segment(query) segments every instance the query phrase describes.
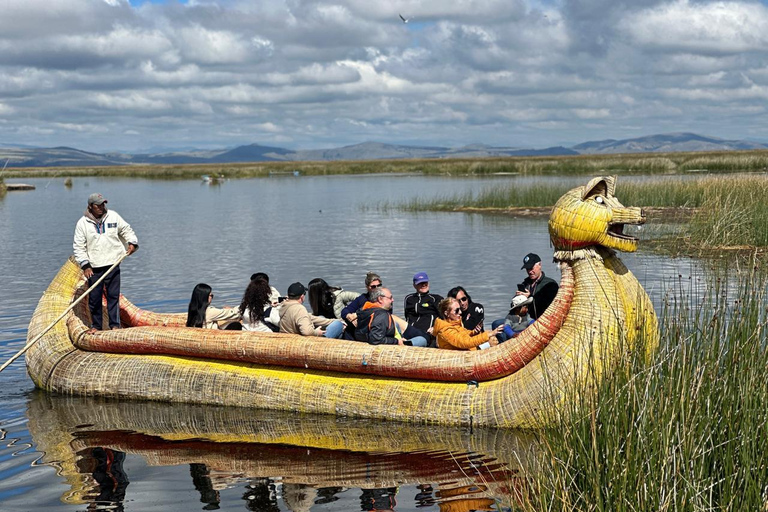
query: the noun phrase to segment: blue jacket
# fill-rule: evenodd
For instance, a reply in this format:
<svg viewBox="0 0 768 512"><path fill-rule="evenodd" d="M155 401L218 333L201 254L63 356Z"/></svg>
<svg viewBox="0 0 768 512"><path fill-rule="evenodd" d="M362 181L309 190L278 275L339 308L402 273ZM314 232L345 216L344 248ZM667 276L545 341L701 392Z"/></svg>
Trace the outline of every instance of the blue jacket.
<svg viewBox="0 0 768 512"><path fill-rule="evenodd" d="M345 319L348 314L352 313L356 313L363 308L365 304L368 300L368 294L361 294L354 300L342 309L340 318Z"/></svg>

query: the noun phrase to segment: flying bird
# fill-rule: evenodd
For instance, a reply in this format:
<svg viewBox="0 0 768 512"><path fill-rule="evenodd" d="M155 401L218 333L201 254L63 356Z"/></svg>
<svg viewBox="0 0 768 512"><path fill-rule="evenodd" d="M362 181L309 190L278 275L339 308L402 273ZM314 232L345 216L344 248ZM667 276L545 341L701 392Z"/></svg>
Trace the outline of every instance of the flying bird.
<svg viewBox="0 0 768 512"><path fill-rule="evenodd" d="M410 20L409 18L405 18L400 13L399 16L403 23L407 24Z"/></svg>

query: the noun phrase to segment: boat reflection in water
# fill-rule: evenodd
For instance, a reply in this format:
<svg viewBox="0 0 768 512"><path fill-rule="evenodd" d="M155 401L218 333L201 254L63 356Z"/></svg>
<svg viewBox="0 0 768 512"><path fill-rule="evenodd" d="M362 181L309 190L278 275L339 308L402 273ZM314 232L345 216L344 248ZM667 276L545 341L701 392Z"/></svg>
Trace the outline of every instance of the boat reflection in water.
<svg viewBox="0 0 768 512"><path fill-rule="evenodd" d="M131 499L130 481L138 482L142 476L127 474L123 465L126 455L140 457L150 466L190 466L190 488L197 489L204 510L219 509L223 491L240 487L247 510L305 512L317 504L331 509L341 493L359 493L361 511L395 509L400 486L414 486L416 507L439 507L441 512L500 510L527 499L527 480L536 468L537 447L532 435L507 430L451 428L235 408L149 402L121 402L35 393L28 405L29 429L45 464L55 466L70 488L61 498L67 504L88 504L89 510L105 508L121 510L126 499Z"/></svg>

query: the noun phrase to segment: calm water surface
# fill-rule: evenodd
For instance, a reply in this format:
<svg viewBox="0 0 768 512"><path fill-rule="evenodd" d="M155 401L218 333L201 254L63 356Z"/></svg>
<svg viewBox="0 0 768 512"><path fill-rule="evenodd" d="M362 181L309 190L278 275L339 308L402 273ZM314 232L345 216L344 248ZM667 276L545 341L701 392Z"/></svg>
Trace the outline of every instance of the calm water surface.
<svg viewBox="0 0 768 512"><path fill-rule="evenodd" d="M514 183L524 186L532 180L516 177L471 179L412 176L349 176L343 177L286 177L231 181L213 187L193 181L157 181L133 179L78 178L68 190L61 179L23 180L37 185L36 191L10 193L0 201L0 359L2 363L24 345L29 319L42 293L71 252L73 230L90 193L100 191L136 231L142 248L123 264L123 293L137 305L162 312L183 312L195 283L206 282L215 289L215 305L237 305L251 273L264 270L282 293L291 282L321 277L348 290L362 291L365 272L377 271L395 296L395 312L402 313L402 298L411 291L411 276L418 271L429 272L432 291L442 294L459 283L486 308L486 325L505 314L516 284L525 277L520 268L524 254L535 251L543 257L545 274L560 279L552 261L545 218L526 219L471 214L383 212L371 207L379 202L457 193ZM20 360L0 375L0 510L78 510L122 507L126 510L268 510L272 511L427 510L446 512L506 509L524 486L514 472L525 467L532 441L516 433L412 426L214 408L107 402L90 399L57 398L35 391ZM671 283L702 275L698 261L664 258L642 251L622 258L658 304Z"/></svg>

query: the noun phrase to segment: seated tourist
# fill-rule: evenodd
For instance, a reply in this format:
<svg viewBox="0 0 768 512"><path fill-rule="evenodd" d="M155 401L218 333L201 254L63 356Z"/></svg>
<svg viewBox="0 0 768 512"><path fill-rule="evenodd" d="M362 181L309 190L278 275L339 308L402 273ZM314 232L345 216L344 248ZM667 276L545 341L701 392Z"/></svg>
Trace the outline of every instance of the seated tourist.
<svg viewBox="0 0 768 512"><path fill-rule="evenodd" d="M326 318L341 318L341 314L344 308L358 298L358 294L350 291L346 291L341 288L329 286L327 282L320 278L315 278L309 282L308 288L309 302L313 314L317 316L322 316Z"/></svg>
<svg viewBox="0 0 768 512"><path fill-rule="evenodd" d="M497 320L493 322L492 327L495 328L499 326L503 327L503 331L497 337L501 343L518 335L534 321L529 314L529 307L534 302L532 298L521 295L514 296L510 305L511 308L506 318L502 320Z"/></svg>
<svg viewBox="0 0 768 512"><path fill-rule="evenodd" d="M328 319L323 317L311 315L303 305L306 294L306 289L301 283L297 282L288 287L287 299L282 302L279 308L279 324L280 332L292 334L299 334L305 336L324 336L330 338L340 338L343 334L343 324L340 320Z"/></svg>
<svg viewBox="0 0 768 512"><path fill-rule="evenodd" d="M398 320L392 315L393 295L389 289L381 287L373 290L370 294L370 299L357 314L357 326L355 330L355 340L375 345L385 344L390 345L409 345L425 347L428 340L422 336L416 336L409 339L404 337L398 326Z"/></svg>
<svg viewBox="0 0 768 512"><path fill-rule="evenodd" d="M265 281L270 287L270 305L275 306L280 302L281 297L278 291L275 287L271 286L269 281L269 277L266 273L260 272L252 274L250 280L253 281L257 279L261 279Z"/></svg>
<svg viewBox="0 0 768 512"><path fill-rule="evenodd" d="M424 272L419 272L413 276L413 286L416 291L406 296L404 300L404 316L408 324L424 332L430 333L434 322L439 316L437 305L443 298L439 295L430 292L430 288L428 275Z"/></svg>
<svg viewBox="0 0 768 512"><path fill-rule="evenodd" d="M484 330L484 309L482 304L473 302L465 289L461 286L456 286L448 292L447 297L451 298L455 298L458 302L462 310L462 326L476 334Z"/></svg>
<svg viewBox="0 0 768 512"><path fill-rule="evenodd" d="M250 282L244 294L239 310L242 317L242 330L262 332L274 332L278 330L279 318L278 308L271 306L271 295L272 293L270 285L262 279L255 279Z"/></svg>
<svg viewBox="0 0 768 512"><path fill-rule="evenodd" d="M475 350L485 344L484 348L497 345L498 341L496 335L503 331L503 326L498 326L494 330L475 334L462 326L462 310L457 300L451 297L441 300L437 307L442 318L437 318L434 323L433 334L436 339L438 348L456 350Z"/></svg>
<svg viewBox="0 0 768 512"><path fill-rule="evenodd" d="M370 295L372 291L382 286L382 281L379 275L373 272L367 272L365 279L366 292L360 295L354 300L345 306L341 312L340 317L348 322L352 326L351 331L354 335L354 329L357 325L357 312L362 309L366 302L370 302Z"/></svg>
<svg viewBox="0 0 768 512"><path fill-rule="evenodd" d="M518 285L518 290L515 295L522 295L526 297L532 297L533 301L529 308L529 314L531 318L535 320L542 315L552 302L557 294L559 287L556 281L546 276L542 270L540 257L536 254L530 253L525 256L522 268L527 272L528 276L523 282Z"/></svg>
<svg viewBox="0 0 768 512"><path fill-rule="evenodd" d="M185 326L215 329L239 328L240 314L238 308L216 308L210 306L214 295L210 286L201 282L193 290L191 299L188 308L188 314Z"/></svg>

